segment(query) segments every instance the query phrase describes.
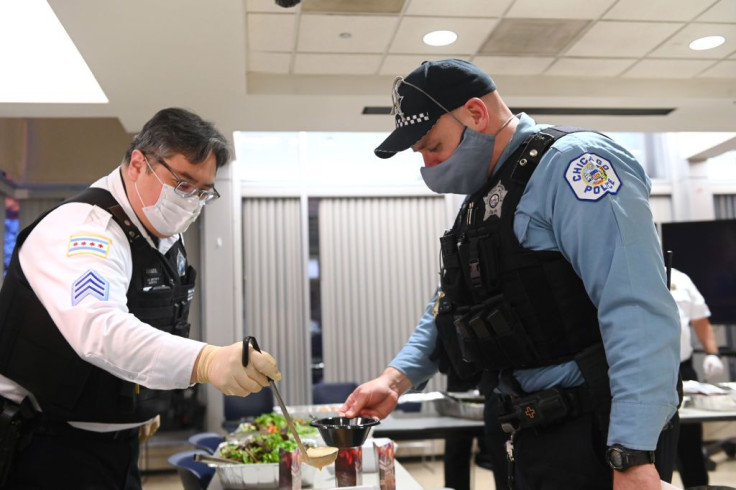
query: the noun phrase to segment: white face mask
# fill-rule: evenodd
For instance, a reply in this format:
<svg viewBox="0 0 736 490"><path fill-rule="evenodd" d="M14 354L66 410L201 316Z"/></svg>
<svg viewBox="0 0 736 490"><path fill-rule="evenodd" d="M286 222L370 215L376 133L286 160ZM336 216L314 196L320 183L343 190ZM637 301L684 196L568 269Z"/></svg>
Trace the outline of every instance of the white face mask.
<svg viewBox="0 0 736 490"><path fill-rule="evenodd" d="M162 188L160 194L156 203L150 206L146 206L135 183L134 185L143 206L142 211L153 227L162 235L167 237L172 236L178 233L184 233L188 228L198 217L204 204L196 195L189 198L185 198L176 194L174 187L162 183Z"/></svg>

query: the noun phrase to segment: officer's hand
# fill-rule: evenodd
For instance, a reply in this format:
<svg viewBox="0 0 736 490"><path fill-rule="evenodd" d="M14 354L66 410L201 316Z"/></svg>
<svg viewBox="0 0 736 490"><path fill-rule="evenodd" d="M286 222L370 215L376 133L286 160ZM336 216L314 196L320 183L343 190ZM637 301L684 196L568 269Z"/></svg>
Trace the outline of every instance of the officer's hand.
<svg viewBox="0 0 736 490"><path fill-rule="evenodd" d="M196 381L200 383L208 382L227 395L234 395L245 396L251 393L259 392L263 387L269 385L268 378L278 381L282 377L274 358L265 351L257 352L249 345L249 360L247 368L242 366L242 342L238 342L229 346L221 347L207 345L202 349L195 365Z"/></svg>
<svg viewBox="0 0 736 490"><path fill-rule="evenodd" d="M339 415L351 418L358 416L385 418L396 406L400 395L411 387L411 383L407 377L393 368L388 368L382 375L359 386L347 399L338 411Z"/></svg>
<svg viewBox="0 0 736 490"><path fill-rule="evenodd" d="M716 355L711 354L706 356L703 361L703 367L706 377L709 377L721 374L724 371L724 367L720 358Z"/></svg>
<svg viewBox="0 0 736 490"><path fill-rule="evenodd" d="M614 490L661 490L661 481L658 472L653 464L644 464L631 467L624 471L613 471L613 476Z"/></svg>

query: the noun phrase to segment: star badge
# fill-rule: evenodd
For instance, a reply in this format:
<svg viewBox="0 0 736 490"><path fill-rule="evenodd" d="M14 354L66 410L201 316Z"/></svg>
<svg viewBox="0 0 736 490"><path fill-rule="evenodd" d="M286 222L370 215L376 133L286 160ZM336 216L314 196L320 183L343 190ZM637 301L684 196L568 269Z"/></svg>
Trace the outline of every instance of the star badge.
<svg viewBox="0 0 736 490"><path fill-rule="evenodd" d="M493 214L499 218L501 217L501 211L503 200L508 192L500 181L495 185L483 199L485 207L483 221L487 221Z"/></svg>

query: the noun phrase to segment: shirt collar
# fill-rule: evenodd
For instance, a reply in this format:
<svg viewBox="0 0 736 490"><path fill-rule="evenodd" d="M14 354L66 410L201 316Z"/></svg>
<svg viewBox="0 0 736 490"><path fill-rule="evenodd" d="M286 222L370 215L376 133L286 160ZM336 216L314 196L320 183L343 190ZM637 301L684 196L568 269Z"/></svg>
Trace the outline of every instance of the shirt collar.
<svg viewBox="0 0 736 490"><path fill-rule="evenodd" d="M165 254L180 238L179 233L173 236L158 239L158 247L153 238L147 231L136 215L129 201L121 173L123 169L122 165L113 170L105 179L101 179L105 181L101 186L107 189L113 196L120 205L125 213L135 225L151 247L156 248L160 253Z"/></svg>
<svg viewBox="0 0 736 490"><path fill-rule="evenodd" d="M533 118L524 113L520 113L518 116L519 120L511 139L504 149L498 160L497 164L492 171L492 176L496 173L507 159L511 156L526 139L529 136L539 131L544 128L550 126L536 123Z"/></svg>

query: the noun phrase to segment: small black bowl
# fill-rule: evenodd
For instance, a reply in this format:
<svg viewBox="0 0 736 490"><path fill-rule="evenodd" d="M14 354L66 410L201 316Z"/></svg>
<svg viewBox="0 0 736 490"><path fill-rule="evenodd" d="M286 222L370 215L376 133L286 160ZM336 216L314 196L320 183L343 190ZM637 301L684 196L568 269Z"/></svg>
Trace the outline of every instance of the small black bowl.
<svg viewBox="0 0 736 490"><path fill-rule="evenodd" d="M365 442L372 427L379 424L379 420L375 418L359 417L354 418L340 417L331 417L314 420L309 424L318 429L326 444L333 447L343 448L360 446Z"/></svg>

